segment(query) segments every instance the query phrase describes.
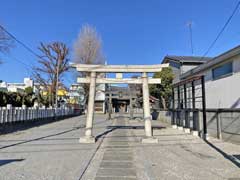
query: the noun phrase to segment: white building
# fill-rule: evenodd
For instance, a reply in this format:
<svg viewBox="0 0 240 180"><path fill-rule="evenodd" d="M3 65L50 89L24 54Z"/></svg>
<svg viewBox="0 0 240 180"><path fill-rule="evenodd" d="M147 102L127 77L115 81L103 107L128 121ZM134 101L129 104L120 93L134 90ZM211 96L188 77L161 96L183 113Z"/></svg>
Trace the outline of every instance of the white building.
<svg viewBox="0 0 240 180"><path fill-rule="evenodd" d="M96 89L95 105L95 110L96 112L105 113L105 93L106 85L104 84L97 84Z"/></svg>
<svg viewBox="0 0 240 180"><path fill-rule="evenodd" d="M100 113L105 113L105 95L106 85L104 84L97 84L96 87L95 104L95 112ZM89 94L86 92L84 92L84 90L81 84L75 84L71 85L69 94L67 95L70 97L70 101L77 98L77 99L79 99L79 103L84 106L85 105L87 104L86 99L86 94Z"/></svg>
<svg viewBox="0 0 240 180"><path fill-rule="evenodd" d="M78 84L72 84L69 89L68 95L67 95L69 98L69 103L71 104L75 104L84 105L84 91L83 87Z"/></svg>
<svg viewBox="0 0 240 180"><path fill-rule="evenodd" d="M238 46L220 55L209 60L205 63L191 70L186 72L180 76L181 80L190 78L194 76L204 75L205 79L206 99L206 108L240 108L240 46Z"/></svg>
<svg viewBox="0 0 240 180"><path fill-rule="evenodd" d="M28 78L24 78L24 82L22 83L12 83L4 82L0 83L0 87L1 89L5 89L9 92L18 92L23 93L25 88L30 87L32 87L34 92L36 91L36 88L34 88L34 81L32 79Z"/></svg>

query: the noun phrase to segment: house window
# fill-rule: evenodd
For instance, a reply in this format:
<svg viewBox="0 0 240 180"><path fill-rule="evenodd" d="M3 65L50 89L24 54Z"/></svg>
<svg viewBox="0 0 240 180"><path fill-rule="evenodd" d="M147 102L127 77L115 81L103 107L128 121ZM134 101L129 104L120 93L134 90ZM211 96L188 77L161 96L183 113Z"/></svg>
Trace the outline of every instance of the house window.
<svg viewBox="0 0 240 180"><path fill-rule="evenodd" d="M175 62L171 61L169 61L169 65L172 67L178 68L179 70L180 66L180 63Z"/></svg>
<svg viewBox="0 0 240 180"><path fill-rule="evenodd" d="M227 63L213 69L212 70L213 79L216 79L224 77L232 74L233 71L232 62L228 63Z"/></svg>

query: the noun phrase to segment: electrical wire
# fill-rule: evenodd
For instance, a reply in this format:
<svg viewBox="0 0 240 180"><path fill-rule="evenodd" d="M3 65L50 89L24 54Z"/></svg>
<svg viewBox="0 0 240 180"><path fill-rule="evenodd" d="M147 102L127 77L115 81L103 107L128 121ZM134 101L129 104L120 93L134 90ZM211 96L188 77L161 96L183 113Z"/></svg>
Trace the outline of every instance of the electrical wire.
<svg viewBox="0 0 240 180"><path fill-rule="evenodd" d="M16 38L16 36L15 36L11 33L4 27L1 25L0 24L0 28L8 35L18 43L22 46L28 51L34 55L39 58L41 58L38 54L33 51L30 47L21 41Z"/></svg>
<svg viewBox="0 0 240 180"><path fill-rule="evenodd" d="M224 31L230 22L233 17L237 11L240 5L240 1L239 0L235 7L229 18L227 20L222 28L214 40L210 45L206 52L204 53L201 59L203 59L210 51L213 47Z"/></svg>

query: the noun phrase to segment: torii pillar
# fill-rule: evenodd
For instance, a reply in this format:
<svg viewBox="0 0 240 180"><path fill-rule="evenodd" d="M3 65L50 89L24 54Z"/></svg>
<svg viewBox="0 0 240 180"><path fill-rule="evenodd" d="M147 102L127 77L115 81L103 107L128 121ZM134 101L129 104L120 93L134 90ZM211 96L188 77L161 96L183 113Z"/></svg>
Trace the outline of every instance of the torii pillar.
<svg viewBox="0 0 240 180"><path fill-rule="evenodd" d="M86 125L85 136L80 138L79 141L81 143L95 143L95 137L93 137L92 132L93 125L94 113L95 96L96 92L96 72L91 72L90 81L90 85L88 101L87 117L86 121Z"/></svg>
<svg viewBox="0 0 240 180"><path fill-rule="evenodd" d="M158 143L158 139L154 138L153 135L151 121L152 119L150 111L149 94L148 77L146 72L143 72L142 75L142 82L143 100L143 109L144 113L145 127L145 133L146 137L142 139L142 143Z"/></svg>

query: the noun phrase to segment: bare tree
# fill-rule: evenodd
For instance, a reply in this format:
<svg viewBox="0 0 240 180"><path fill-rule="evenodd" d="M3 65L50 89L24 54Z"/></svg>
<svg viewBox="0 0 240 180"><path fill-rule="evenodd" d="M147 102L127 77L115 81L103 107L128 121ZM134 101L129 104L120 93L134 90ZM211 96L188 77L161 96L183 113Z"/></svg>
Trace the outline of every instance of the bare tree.
<svg viewBox="0 0 240 180"><path fill-rule="evenodd" d="M9 51L13 46L13 39L5 32L4 28L0 25L0 51L1 53L5 53ZM1 65L1 60L0 63Z"/></svg>
<svg viewBox="0 0 240 180"><path fill-rule="evenodd" d="M95 28L89 25L83 25L81 29L77 39L74 44L74 60L76 63L89 64L103 64L105 59L104 58L102 51L102 42L100 37L97 32Z"/></svg>
<svg viewBox="0 0 240 180"><path fill-rule="evenodd" d="M89 25L83 25L79 33L78 37L74 44L74 60L76 63L87 64L104 64L105 59L102 50L102 42L101 38L97 32L95 28ZM87 101L88 94L89 90L89 84L83 84L82 87L84 88L85 94L85 100ZM89 74L85 73L81 73L80 75L84 77L89 76Z"/></svg>
<svg viewBox="0 0 240 180"><path fill-rule="evenodd" d="M56 91L56 87L58 83L61 84L61 78L65 72L69 70L69 59L67 58L69 53L69 50L65 44L60 42L52 42L54 43L45 44L41 43L39 47L39 51L40 50L42 54L38 60L39 66L35 67L35 71L34 75L36 82L37 82L46 90L47 90L51 100L51 104L53 104L55 100Z"/></svg>

